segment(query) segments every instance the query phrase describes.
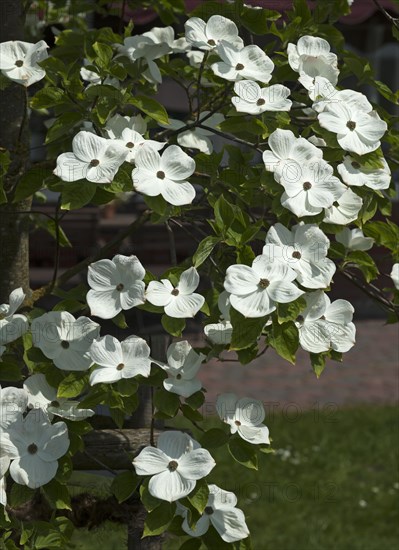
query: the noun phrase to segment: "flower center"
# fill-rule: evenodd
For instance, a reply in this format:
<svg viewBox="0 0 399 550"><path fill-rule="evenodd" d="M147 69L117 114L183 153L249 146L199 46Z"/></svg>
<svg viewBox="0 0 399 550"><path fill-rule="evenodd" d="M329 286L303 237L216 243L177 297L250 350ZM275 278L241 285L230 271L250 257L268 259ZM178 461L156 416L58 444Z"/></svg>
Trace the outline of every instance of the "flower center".
<svg viewBox="0 0 399 550"><path fill-rule="evenodd" d="M56 407L56 408L60 407L60 403L57 401L56 400L52 401L49 405L52 407Z"/></svg>
<svg viewBox="0 0 399 550"><path fill-rule="evenodd" d="M171 294L174 296L178 296L179 294L179 290L176 288L172 290Z"/></svg>
<svg viewBox="0 0 399 550"><path fill-rule="evenodd" d="M30 454L32 454L32 455L37 453L38 449L37 445L34 443L33 443L29 445L27 449Z"/></svg>
<svg viewBox="0 0 399 550"><path fill-rule="evenodd" d="M320 320L326 320L326 318L323 314L320 318Z"/></svg>
<svg viewBox="0 0 399 550"><path fill-rule="evenodd" d="M165 180L165 173L162 171L158 171L156 175L157 177L158 178L163 180L164 178Z"/></svg>
<svg viewBox="0 0 399 550"><path fill-rule="evenodd" d="M120 292L124 289L124 285L123 283L119 283L116 287L116 289L119 293Z"/></svg>
<svg viewBox="0 0 399 550"><path fill-rule="evenodd" d="M354 131L356 127L356 122L352 121L348 121L346 125L347 127L350 131Z"/></svg>
<svg viewBox="0 0 399 550"><path fill-rule="evenodd" d="M244 69L244 65L241 63L237 63L235 67L235 70L240 71L238 70L242 70Z"/></svg>
<svg viewBox="0 0 399 550"><path fill-rule="evenodd" d="M122 363L121 363L117 365L116 370L120 371L124 369L125 367L126 366Z"/></svg>
<svg viewBox="0 0 399 550"><path fill-rule="evenodd" d="M179 380L183 377L182 376L181 374L177 374L176 377L177 380Z"/></svg>
<svg viewBox="0 0 399 550"><path fill-rule="evenodd" d="M23 65L23 61L21 60L17 60L15 63L16 66L18 67L22 67Z"/></svg>
<svg viewBox="0 0 399 550"><path fill-rule="evenodd" d="M215 40L211 39L210 39L206 42L211 46L215 46L216 44Z"/></svg>
<svg viewBox="0 0 399 550"><path fill-rule="evenodd" d="M299 251L295 251L292 253L292 257L296 259L300 259L301 257L301 253Z"/></svg>
<svg viewBox="0 0 399 550"><path fill-rule="evenodd" d="M299 315L296 320L301 324L305 323L304 322L304 317L301 315Z"/></svg>
<svg viewBox="0 0 399 550"><path fill-rule="evenodd" d="M99 165L100 163L101 162L97 159L92 159L90 163L91 168L92 167L95 167Z"/></svg>
<svg viewBox="0 0 399 550"><path fill-rule="evenodd" d="M68 349L70 346L69 342L64 340L62 342L61 340L61 345L63 349Z"/></svg>
<svg viewBox="0 0 399 550"><path fill-rule="evenodd" d="M338 208L339 206L338 200L337 202L336 200L333 204L334 207Z"/></svg>
<svg viewBox="0 0 399 550"><path fill-rule="evenodd" d="M205 506L204 513L207 515L212 515L214 512L213 508L211 506L207 506L206 508Z"/></svg>
<svg viewBox="0 0 399 550"><path fill-rule="evenodd" d="M265 99L261 98L257 100L256 105L260 106L265 104L266 103Z"/></svg>
<svg viewBox="0 0 399 550"><path fill-rule="evenodd" d="M303 189L306 191L310 190L312 188L312 184L308 181L303 183Z"/></svg>
<svg viewBox="0 0 399 550"><path fill-rule="evenodd" d="M354 169L360 169L361 165L356 161L352 161L351 164Z"/></svg>
<svg viewBox="0 0 399 550"><path fill-rule="evenodd" d="M126 142L126 147L130 149L132 149L134 147L134 143L132 142L128 142L127 144Z"/></svg>
<svg viewBox="0 0 399 550"><path fill-rule="evenodd" d="M173 460L169 462L168 467L169 471L174 472L178 467L178 463L175 461Z"/></svg>
<svg viewBox="0 0 399 550"><path fill-rule="evenodd" d="M236 420L235 423L235 425L240 426L241 426L241 422L238 420Z"/></svg>
<svg viewBox="0 0 399 550"><path fill-rule="evenodd" d="M259 282L259 286L264 289L265 289L270 285L270 281L266 279L261 278Z"/></svg>

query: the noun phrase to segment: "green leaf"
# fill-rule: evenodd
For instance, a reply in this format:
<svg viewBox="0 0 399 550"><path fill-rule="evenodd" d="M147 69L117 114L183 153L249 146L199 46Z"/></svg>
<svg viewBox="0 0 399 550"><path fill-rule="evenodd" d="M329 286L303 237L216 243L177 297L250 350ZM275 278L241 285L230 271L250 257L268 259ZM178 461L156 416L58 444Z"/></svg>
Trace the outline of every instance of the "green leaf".
<svg viewBox="0 0 399 550"><path fill-rule="evenodd" d="M202 479L197 481L195 488L193 490L187 497L193 507L202 515L204 511L208 501L209 493L209 489L208 485L204 479Z"/></svg>
<svg viewBox="0 0 399 550"><path fill-rule="evenodd" d="M75 182L65 184L62 191L62 198L61 209L66 210L73 210L81 208L90 202L96 192L97 186L93 183L86 180L80 180Z"/></svg>
<svg viewBox="0 0 399 550"><path fill-rule="evenodd" d="M66 376L59 385L57 393L57 397L71 398L80 395L86 386L88 382L88 374L85 372L73 372Z"/></svg>
<svg viewBox="0 0 399 550"><path fill-rule="evenodd" d="M344 265L350 264L357 268L362 272L364 276L366 281L369 282L377 277L379 273L378 269L374 261L368 253L361 251L356 250L349 252L344 263Z"/></svg>
<svg viewBox="0 0 399 550"><path fill-rule="evenodd" d="M205 397L203 392L202 391L198 391L189 397L185 399L185 403L190 407L195 410L199 409L203 404L205 400Z"/></svg>
<svg viewBox="0 0 399 550"><path fill-rule="evenodd" d="M126 322L124 313L121 310L121 312L117 314L113 319L112 317L112 323L121 329L125 329L129 327L128 326Z"/></svg>
<svg viewBox="0 0 399 550"><path fill-rule="evenodd" d="M182 404L180 408L181 408L181 411L186 418L190 420L195 422L199 421L203 421L203 417L202 414L197 411L198 410L193 409L186 404Z"/></svg>
<svg viewBox="0 0 399 550"><path fill-rule="evenodd" d="M3 361L0 364L0 379L3 381L18 381L23 379L22 368L21 364L18 364L18 362L14 362L12 358L3 357Z"/></svg>
<svg viewBox="0 0 399 550"><path fill-rule="evenodd" d="M239 115L241 116L232 116L223 121L220 125L222 132L234 134L245 134L246 137L249 134L254 141L254 136L261 136L266 135L267 137L268 131L266 125L260 120L254 117L248 117Z"/></svg>
<svg viewBox="0 0 399 550"><path fill-rule="evenodd" d="M69 131L73 129L76 125L82 121L82 117L81 113L77 112L68 112L62 114L58 116L52 125L47 132L45 143L49 143L67 135Z"/></svg>
<svg viewBox="0 0 399 550"><path fill-rule="evenodd" d="M142 111L161 124L169 124L168 114L164 107L157 101L153 99L143 95L138 95L129 99L129 103L133 105Z"/></svg>
<svg viewBox="0 0 399 550"><path fill-rule="evenodd" d="M103 68L107 68L111 59L113 55L113 51L112 47L106 44L95 42L92 47L97 55L96 61L99 66Z"/></svg>
<svg viewBox="0 0 399 550"><path fill-rule="evenodd" d="M312 368L318 379L325 368L326 358L325 354L319 353L318 354L314 353L309 353L310 356Z"/></svg>
<svg viewBox="0 0 399 550"><path fill-rule="evenodd" d="M299 345L299 338L298 329L292 321L291 321L280 324L274 322L269 337L269 344L275 349L279 355L294 364L295 364L295 355Z"/></svg>
<svg viewBox="0 0 399 550"><path fill-rule="evenodd" d="M220 238L213 236L208 236L201 241L197 249L192 258L194 267L198 267L203 264L203 263L209 256L212 252L215 246L220 242Z"/></svg>
<svg viewBox="0 0 399 550"><path fill-rule="evenodd" d="M123 502L129 498L135 491L139 485L141 480L133 471L128 471L118 474L113 480L111 486L111 490L114 495L119 503Z"/></svg>
<svg viewBox="0 0 399 550"><path fill-rule="evenodd" d="M214 209L215 219L217 224L221 230L225 233L227 229L231 226L235 219L235 215L234 210L231 204L221 195L214 205Z"/></svg>
<svg viewBox="0 0 399 550"><path fill-rule="evenodd" d="M175 318L169 317L168 315L164 314L161 319L162 326L167 332L173 336L180 337L184 329L185 329L186 323L185 319Z"/></svg>
<svg viewBox="0 0 399 550"><path fill-rule="evenodd" d="M278 321L280 324L288 321L295 320L298 316L306 307L306 300L301 296L293 302L287 303L279 303L277 307Z"/></svg>
<svg viewBox="0 0 399 550"><path fill-rule="evenodd" d="M54 107L63 103L69 101L64 91L58 88L54 87L45 87L38 91L35 95L31 100L30 104L33 109L40 109Z"/></svg>
<svg viewBox="0 0 399 550"><path fill-rule="evenodd" d="M176 504L163 501L155 510L149 513L146 517L144 525L143 538L147 536L152 536L159 535L166 531L175 514Z"/></svg>
<svg viewBox="0 0 399 550"><path fill-rule="evenodd" d="M71 510L71 502L69 493L66 485L60 483L54 479L51 481L42 488L51 505L57 509L62 509Z"/></svg>
<svg viewBox="0 0 399 550"><path fill-rule="evenodd" d="M241 15L241 22L245 28L247 28L251 33L260 35L264 35L268 28L267 21L275 21L281 17L281 13L280 12L267 9L255 9L248 7L244 7L243 11Z"/></svg>
<svg viewBox="0 0 399 550"><path fill-rule="evenodd" d="M207 449L211 449L216 448L222 446L227 443L229 439L229 435L225 433L222 429L215 428L211 428L204 433L200 439L201 446Z"/></svg>
<svg viewBox="0 0 399 550"><path fill-rule="evenodd" d="M258 461L256 451L254 447L249 443L243 440L239 437L234 437L230 439L228 446L231 455L237 462L250 469L258 470Z"/></svg>
<svg viewBox="0 0 399 550"><path fill-rule="evenodd" d="M155 408L170 417L174 417L176 414L180 406L180 399L178 395L167 391L163 388L159 388L155 391L153 400Z"/></svg>
<svg viewBox="0 0 399 550"><path fill-rule="evenodd" d="M163 501L152 496L148 489L148 484L149 480L147 478L140 487L140 499L147 512L151 512L161 505Z"/></svg>
<svg viewBox="0 0 399 550"><path fill-rule="evenodd" d="M368 223L364 225L364 233L366 236L374 238L377 244L381 245L387 248L397 254L398 249L399 235L399 227L394 223L389 220L385 221L387 222L377 221Z"/></svg>
<svg viewBox="0 0 399 550"><path fill-rule="evenodd" d="M26 486L14 483L11 488L8 504L12 507L17 507L29 501L35 496L36 490L30 488Z"/></svg>
<svg viewBox="0 0 399 550"><path fill-rule="evenodd" d="M199 550L202 544L202 542L200 538L192 538L187 540L180 546L178 550Z"/></svg>
<svg viewBox="0 0 399 550"><path fill-rule="evenodd" d="M120 430L123 426L125 421L126 415L126 411L121 408L110 408L110 413L111 417L117 426Z"/></svg>
<svg viewBox="0 0 399 550"><path fill-rule="evenodd" d="M18 202L32 195L43 188L45 185L45 178L50 175L48 171L44 170L41 168L35 168L35 167L25 173L19 180L16 188L13 200L14 203Z"/></svg>
<svg viewBox="0 0 399 550"><path fill-rule="evenodd" d="M244 349L254 344L260 336L265 325L269 317L267 316L260 318L246 318L240 313L231 307L230 312L231 322L233 326L232 336L230 348L232 350L239 350Z"/></svg>

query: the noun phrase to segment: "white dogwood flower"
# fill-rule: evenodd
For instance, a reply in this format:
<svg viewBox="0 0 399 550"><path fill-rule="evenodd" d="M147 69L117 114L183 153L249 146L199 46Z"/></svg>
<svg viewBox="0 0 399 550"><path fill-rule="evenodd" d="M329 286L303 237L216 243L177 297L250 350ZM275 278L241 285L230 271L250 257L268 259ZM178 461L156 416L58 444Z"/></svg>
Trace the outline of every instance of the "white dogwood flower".
<svg viewBox="0 0 399 550"><path fill-rule="evenodd" d="M355 250L366 251L372 248L374 243L374 239L370 237L365 237L361 229L357 228L351 230L345 226L340 232L336 234L336 241L342 244L349 250Z"/></svg>
<svg viewBox="0 0 399 550"><path fill-rule="evenodd" d="M23 386L28 396L28 407L35 410L42 409L51 421L54 415L73 421L82 420L95 414L93 410L89 409L78 409L79 401L68 400L67 398L57 397L57 389L49 385L44 374L38 373L32 375L25 380Z"/></svg>
<svg viewBox="0 0 399 550"><path fill-rule="evenodd" d="M186 37L182 37L177 39L175 37L175 32L172 26L168 26L166 27L154 27L149 31L142 34L143 37L148 37L156 44L167 44L171 53L183 53L191 48L191 44L187 41Z"/></svg>
<svg viewBox="0 0 399 550"><path fill-rule="evenodd" d="M392 268L390 275L396 289L399 290L399 263L395 263Z"/></svg>
<svg viewBox="0 0 399 550"><path fill-rule="evenodd" d="M52 424L41 414L37 411L31 410L25 417L12 424L7 433L0 433L0 446L12 461L9 469L12 479L17 483L35 489L48 483L56 475L58 467L58 461L68 450L70 442L68 436L68 430L66 424L62 421Z"/></svg>
<svg viewBox="0 0 399 550"><path fill-rule="evenodd" d="M154 60L159 58L169 53L170 51L170 46L165 42L159 42L155 35L150 36L140 35L125 37L123 45L117 44L115 46L120 55L128 57L132 62L142 62L139 60L144 60L148 68L147 78L159 85L162 81L162 75L157 65Z"/></svg>
<svg viewBox="0 0 399 550"><path fill-rule="evenodd" d="M163 307L166 314L171 317L178 318L185 318L194 317L202 307L205 300L203 296L194 292L198 287L200 279L197 271L193 266L181 274L178 284L174 287L168 279L162 279L161 282L155 281L150 281L146 293L147 300L153 305Z"/></svg>
<svg viewBox="0 0 399 550"><path fill-rule="evenodd" d="M28 403L28 395L25 390L11 386L3 388L0 385L0 429L6 429L14 422L19 419L26 410Z"/></svg>
<svg viewBox="0 0 399 550"><path fill-rule="evenodd" d="M112 86L118 89L120 88L120 82L117 78L107 77L103 80L100 75L94 71L90 70L83 66L80 70L80 75L83 81L89 82L88 88L93 85L100 85L100 84Z"/></svg>
<svg viewBox="0 0 399 550"><path fill-rule="evenodd" d="M264 83L268 83L272 76L272 72L274 68L274 63L259 46L255 45L246 46L241 49L233 46L222 40L217 48L217 51L222 60L212 64L211 68L216 75L230 81L236 81L244 79L258 81Z"/></svg>
<svg viewBox="0 0 399 550"><path fill-rule="evenodd" d="M380 168L371 168L364 166L357 160L348 155L344 157L344 162L338 165L337 169L343 181L350 186L365 186L375 190L381 190L389 188L391 180L391 172L385 158L380 159L384 167Z"/></svg>
<svg viewBox="0 0 399 550"><path fill-rule="evenodd" d="M243 48L243 41L238 35L238 29L234 22L220 15L212 15L206 23L202 19L195 17L189 18L185 24L185 36L187 41L193 46L202 50L213 50L223 40L235 47L239 48Z"/></svg>
<svg viewBox="0 0 399 550"><path fill-rule="evenodd" d="M213 343L217 345L225 345L231 342L233 328L230 319L230 301L229 294L225 291L220 293L218 300L218 306L221 313L221 317L218 323L213 323L209 324L204 327L204 332L207 338Z"/></svg>
<svg viewBox="0 0 399 550"><path fill-rule="evenodd" d="M208 530L210 525L214 527L224 541L228 543L232 543L248 537L249 531L245 521L244 513L240 509L236 508L237 499L234 493L226 491L213 484L209 485L209 497L203 514L196 523L195 529L190 528L187 517L188 513L187 509L183 507L182 513L185 518L182 525L182 529L188 534L194 537L199 537L205 534Z"/></svg>
<svg viewBox="0 0 399 550"><path fill-rule="evenodd" d="M133 163L139 150L143 147L149 147L156 151L160 150L164 147L166 143L159 142L150 139L146 139L138 132L129 128L125 128L122 132L121 138L113 140L114 142L121 146L127 148L127 156L125 160L128 162Z"/></svg>
<svg viewBox="0 0 399 550"><path fill-rule="evenodd" d="M245 317L256 318L265 316L276 310L276 303L285 303L293 301L304 293L292 283L296 277L296 272L286 265L274 263L270 263L266 256L260 255L255 258L251 267L240 264L231 266L227 269L224 284L226 291L230 293L230 304Z"/></svg>
<svg viewBox="0 0 399 550"><path fill-rule="evenodd" d="M144 339L136 336L130 336L120 343L114 336L107 335L92 343L90 353L92 360L97 366L90 375L90 384L93 385L100 383L113 383L125 378L130 378L140 375L145 377L149 376L151 368L150 348Z"/></svg>
<svg viewBox="0 0 399 550"><path fill-rule="evenodd" d="M288 61L292 69L299 73L302 77L304 75L313 78L319 76L326 78L334 85L337 83L339 72L337 64L337 56L330 52L330 46L328 42L322 38L311 36L302 36L298 41L296 45L289 43L287 47Z"/></svg>
<svg viewBox="0 0 399 550"><path fill-rule="evenodd" d="M21 288L17 288L10 293L9 298L9 304L0 304L0 346L13 342L27 332L29 326L28 319L23 315L15 313L20 307L22 305L25 298L25 294Z"/></svg>
<svg viewBox="0 0 399 550"><path fill-rule="evenodd" d="M316 112L321 113L330 106L336 104L341 104L346 105L353 109L370 113L373 109L371 104L363 93L348 89L338 90L328 81L321 77L312 78L312 84L309 89L309 95L314 101L312 107ZM302 82L302 78L298 79Z"/></svg>
<svg viewBox="0 0 399 550"><path fill-rule="evenodd" d="M110 319L114 317L123 310L127 310L144 303L144 295L145 285L143 281L146 271L136 256L124 256L118 254L111 259L99 260L89 265L88 272L88 283L91 288L88 293L86 298L92 315L105 319Z"/></svg>
<svg viewBox="0 0 399 550"><path fill-rule="evenodd" d="M167 431L160 434L156 447L145 447L133 461L137 476L152 476L149 482L148 488L151 495L157 498L171 502L186 497L195 487L196 481L208 475L216 464L209 452L205 449L201 448L198 442L191 438L188 434L176 431Z"/></svg>
<svg viewBox="0 0 399 550"><path fill-rule="evenodd" d="M291 101L287 99L291 92L287 87L280 84L276 84L268 87L262 88L255 82L251 80L242 80L234 84L234 90L237 95L232 97L232 102L238 112L242 112L252 114L259 114L268 111L289 111L292 105Z"/></svg>
<svg viewBox="0 0 399 550"><path fill-rule="evenodd" d="M112 182L119 168L127 158L128 150L115 142L86 131L81 131L73 138L72 145L73 152L69 153L63 153L57 157L57 166L53 173L64 181L71 182L82 179L86 179L91 182L105 184Z"/></svg>
<svg viewBox="0 0 399 550"><path fill-rule="evenodd" d="M212 129L217 128L219 124L225 120L225 116L220 113L216 113L203 120L209 113L209 111L203 111L200 116L200 122L206 127L197 127L189 130L185 130L178 134L177 141L181 147L185 147L195 149L197 149L206 154L211 154L213 151L213 144L210 137L214 135ZM184 128L187 124L179 120L172 120L172 128L177 129Z"/></svg>
<svg viewBox="0 0 399 550"><path fill-rule="evenodd" d="M122 134L125 129L129 129L139 133L139 134L144 135L147 130L147 124L141 115L132 116L132 117L127 116L123 116L119 114L115 114L112 118L108 120L105 126L105 129L110 139L122 139Z"/></svg>
<svg viewBox="0 0 399 550"><path fill-rule="evenodd" d="M305 295L307 306L306 308L297 319L296 323L299 333L299 341L302 348L307 351L314 353L318 353L327 351L331 349L338 352L346 352L353 347L355 343L356 329L352 321L354 310L353 306L346 300L339 299L331 303L327 295L322 291L316 291Z"/></svg>
<svg viewBox="0 0 399 550"><path fill-rule="evenodd" d="M342 149L362 155L376 150L380 145L380 140L387 130L387 125L385 121L381 120L376 112L367 113L356 108L343 103L333 103L332 101L324 111L318 114L318 119L321 126L337 135L337 140Z"/></svg>
<svg viewBox="0 0 399 550"><path fill-rule="evenodd" d="M6 454L2 454L2 450L0 448L0 504L4 506L8 505L7 504L6 483L5 476L9 468L10 462L10 458Z"/></svg>
<svg viewBox="0 0 399 550"><path fill-rule="evenodd" d="M61 370L74 371L84 371L89 369L93 362L90 356L89 351L92 342L99 336L100 326L87 317L83 316L76 319L73 315L66 311L51 311L33 320L31 328L33 345L39 348L45 356L52 360L55 366Z"/></svg>
<svg viewBox="0 0 399 550"><path fill-rule="evenodd" d="M333 168L325 161L319 158L313 158L307 163L303 165L291 163L283 170L279 179L279 183L283 186L285 191L281 198L281 204L286 208L293 212L297 217L312 216L318 214L325 208L329 207L342 196L346 188L338 178L333 175Z"/></svg>
<svg viewBox="0 0 399 550"><path fill-rule="evenodd" d="M263 404L258 400L246 397L238 399L236 395L232 393L226 393L218 396L216 403L216 408L219 416L223 422L229 424L231 434L237 433L243 439L253 444L269 444L269 430L263 423L265 416Z"/></svg>
<svg viewBox="0 0 399 550"><path fill-rule="evenodd" d="M314 145L304 138L296 138L291 130L286 130L278 129L271 133L268 139L268 144L271 151L264 151L262 157L267 171L276 172L278 176L285 171L289 172L293 171L292 178L297 174L297 165L301 166L308 162L311 158L322 158L323 152ZM290 167L292 164L292 170Z"/></svg>
<svg viewBox="0 0 399 550"><path fill-rule="evenodd" d="M147 147L142 147L137 154L135 160L136 167L133 171L132 176L135 190L149 196L157 196L161 194L166 201L171 204L177 206L190 204L195 197L195 189L186 179L192 175L195 169L195 161L182 150L179 146L172 145L167 147L161 156L158 152L151 148Z"/></svg>
<svg viewBox="0 0 399 550"><path fill-rule="evenodd" d="M330 241L320 228L315 225L305 224L300 224L295 226L290 230L281 224L277 223L269 229L266 238L266 243L262 250L262 254L268 257L270 262L279 262L287 265L294 270L297 274L296 280L303 286L312 289L328 287L336 270L335 263L326 256L330 245Z"/></svg>
<svg viewBox="0 0 399 550"><path fill-rule="evenodd" d="M47 49L48 45L42 40L34 44L17 40L14 41L7 41L0 44L0 69L5 76L14 81L27 87L43 79L47 73L37 64L48 57Z"/></svg>
<svg viewBox="0 0 399 550"><path fill-rule="evenodd" d="M202 385L201 381L196 376L202 363L206 357L204 354L195 352L188 341L180 341L170 345L167 351L167 362L159 365L168 373L168 378L163 381L163 385L166 390L186 398L189 397L201 389Z"/></svg>
<svg viewBox="0 0 399 550"><path fill-rule="evenodd" d="M347 189L331 206L325 209L325 215L324 222L342 225L346 225L356 220L363 203L362 199L350 189Z"/></svg>

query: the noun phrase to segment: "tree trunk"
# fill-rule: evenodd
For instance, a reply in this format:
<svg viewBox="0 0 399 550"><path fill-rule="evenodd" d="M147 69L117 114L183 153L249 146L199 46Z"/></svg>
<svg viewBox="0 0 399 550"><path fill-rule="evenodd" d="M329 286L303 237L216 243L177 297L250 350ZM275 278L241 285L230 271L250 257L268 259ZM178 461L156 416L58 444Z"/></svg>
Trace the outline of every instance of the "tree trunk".
<svg viewBox="0 0 399 550"><path fill-rule="evenodd" d="M0 303L8 302L8 294L17 287L22 287L26 293L29 289L29 271L28 216L17 213L22 210L30 210L31 200L29 199L14 204L10 202L0 205ZM0 148L10 151L11 161L8 172L4 179L4 189L9 202L21 176L26 171L29 160L29 139L27 109L27 91L22 85L13 83L0 93ZM0 42L24 39L24 21L25 17L21 0L0 0Z"/></svg>

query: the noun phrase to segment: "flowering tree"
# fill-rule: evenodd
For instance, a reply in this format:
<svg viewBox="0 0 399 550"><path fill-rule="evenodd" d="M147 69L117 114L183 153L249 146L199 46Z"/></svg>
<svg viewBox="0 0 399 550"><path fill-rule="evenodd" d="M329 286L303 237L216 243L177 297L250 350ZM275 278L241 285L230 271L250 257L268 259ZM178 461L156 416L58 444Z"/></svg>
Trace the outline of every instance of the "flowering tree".
<svg viewBox="0 0 399 550"><path fill-rule="evenodd" d="M0 307L0 377L4 382L23 381L23 385L0 388L0 521L6 548L63 548L71 535L69 479L97 405L108 404L113 421L121 428L139 406L139 388L152 387L153 419L172 419L181 414L202 432L198 442L185 431L165 430L155 439L153 422L129 469L116 475L111 488L119 503L138 493L147 513L142 533L147 538L167 531L196 540L183 548L250 547L249 529L234 494L206 481L215 465L212 450L223 446L242 467L257 469L258 453L273 452L262 403L244 395L220 394L216 404L219 428L201 427L205 389L197 376L203 362L233 352L245 367L270 348L293 364L299 346L306 350L315 375L320 376L328 358L338 361L356 342L353 305L341 298L331 302L328 293L338 272L381 303L392 322L397 319L399 303L398 228L389 218L395 192L390 172L397 167L399 143L392 116L361 93L344 87L349 75L375 88L386 100L398 105L399 95L374 78L369 64L344 49L343 37L332 24L350 8L345 0L320 1L312 14L304 0L294 0L293 9L284 14L243 4L206 2L185 19L185 32L177 37L170 25L182 9L179 3L160 2L157 8L166 25L135 35L132 20L119 35L109 28L91 29L86 23L83 4L72 13L68 2L7 2L9 27L0 46L1 85L3 96L16 110L8 128L11 138L2 138L0 205L5 218L0 235L7 248L0 274L3 303ZM136 256L109 255L110 245L63 273L41 288L30 292L26 272L26 230L20 221L29 214L32 198L44 188L59 193L59 202L46 227L55 237L58 248L69 243L59 224L60 214L89 204L104 205L125 193L137 193L146 205L145 211L111 242L113 247L145 224L166 224L174 248L173 227L183 228L198 244L195 254L167 270L158 280ZM112 319L118 327L126 326L124 313L134 307L159 315L165 333L178 339L169 345L165 357L155 356L142 335L131 335L122 342L110 334L100 335L100 319ZM47 162L29 169L26 153L28 119L32 110L47 118ZM173 79L186 93L189 110L185 121L173 120L154 96L165 78ZM41 12L47 26L63 21L51 51L43 39L25 41L18 6L30 17ZM40 493L56 512L46 521L19 521L14 508ZM194 349L185 338L186 320L194 317L204 330L204 346ZM391 279L380 271L369 252L376 243L390 255ZM65 290L65 284L77 273L87 271L87 284ZM47 294L61 298L51 312L43 310L37 303ZM253 43L257 36L267 37L263 49ZM224 138L216 152L214 136Z"/></svg>

